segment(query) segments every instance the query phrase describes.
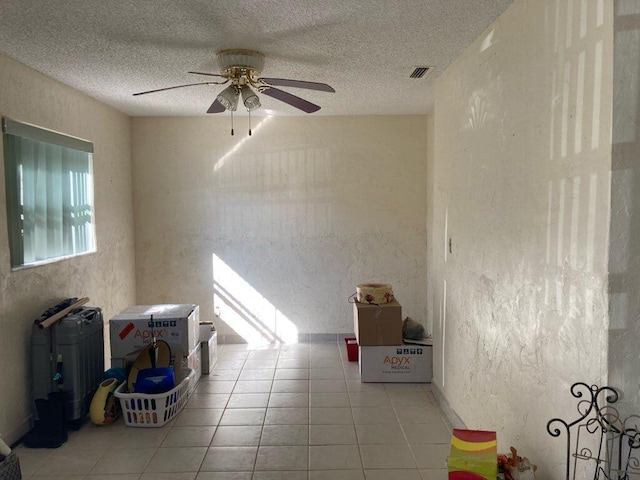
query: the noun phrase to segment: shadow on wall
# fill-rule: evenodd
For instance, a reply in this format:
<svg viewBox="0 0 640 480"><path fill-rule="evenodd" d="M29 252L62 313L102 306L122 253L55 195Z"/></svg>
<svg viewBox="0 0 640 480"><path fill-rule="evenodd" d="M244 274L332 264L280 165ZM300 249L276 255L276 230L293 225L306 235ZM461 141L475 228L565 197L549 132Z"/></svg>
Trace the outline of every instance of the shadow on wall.
<svg viewBox="0 0 640 480"><path fill-rule="evenodd" d="M620 405L623 415L640 414L640 389L638 378L640 367L640 326L638 319L640 312L640 296L638 290L640 283L640 116L640 3L635 0L619 0L615 2L614 33L614 71L612 181L609 276L610 312L609 341L609 384L621 390L623 395Z"/></svg>
<svg viewBox="0 0 640 480"><path fill-rule="evenodd" d="M453 66L454 75L442 76L438 85L441 109L436 111L434 228L435 276L433 291L434 339L434 380L454 410L468 426L497 429L502 446L517 442L529 457L538 459L541 478L560 478L564 467L560 447L541 429L549 419L574 409L565 393L574 381L598 382L606 375L607 327L607 266L611 142L609 126L611 25L606 0L575 2L551 0L544 2L516 2L483 40L479 49ZM532 27L522 32L522 47L517 51L511 46L523 25ZM476 399L491 399L490 409Z"/></svg>
<svg viewBox="0 0 640 480"><path fill-rule="evenodd" d="M545 8L545 24L552 41L548 58L555 59L549 74L538 76L547 99L538 120L531 120L530 132L523 138L522 124L529 118L516 113L535 114L538 108L527 96L521 98L523 109L516 112L499 108L499 99L514 93L512 78L517 67L506 69L489 55L492 48L502 42L500 26L490 30L481 43L478 55L488 55L477 76L486 75L483 81L471 83L461 80L453 84L454 96L467 99L462 138L474 147L475 153L460 153L473 161L474 174L451 180L451 192L445 193L440 221L443 235L435 240L446 272L460 262L452 252L451 239L463 223L478 235L469 245L458 244L458 252L473 251L482 241L484 250L469 259L468 271L482 272L477 287L479 300L474 303L471 317L491 319L495 308L506 310L511 318L522 318L517 332L505 332L503 326L488 334L490 325L477 326L478 335L500 351L508 351L514 344L519 347L512 354L530 368L529 377L539 379L534 384L540 388L545 385L543 353L550 337L561 345L558 351L567 353L568 372L581 370L581 361L592 354L586 350L573 355L577 343L582 346L592 345L595 335L605 341L605 333L598 329L603 303L602 284L593 279L606 269L606 220L602 206L608 201L609 187L601 160L609 148L607 132L601 128L604 81L602 77L606 45L603 1L583 2L572 10L561 0L555 0ZM455 285L447 285L446 273L433 296L435 336L441 340L434 352L439 358L438 381L444 388L447 351L447 317L454 318ZM484 263L485 255L496 254L503 234L510 231L513 242L534 260L533 266L527 264L527 259L511 264L500 274L511 280L502 282ZM501 211L499 215L472 215L476 205L459 207L459 199L470 195L465 192L473 192L473 202L485 204L492 213L506 205L515 204L530 209L535 218L522 214L521 210ZM488 158L510 152L528 158L542 146L548 144L548 154L534 162L511 162L498 166ZM528 232L535 221L543 228L531 233L531 237L519 238L517 232ZM550 125L546 132L537 124L545 120ZM580 378L563 378L567 387ZM543 266L540 278L535 270L540 260ZM528 285L520 280L531 280L533 274L535 280ZM503 338L502 346L493 340L498 337ZM496 58L505 55L503 46ZM543 316L554 320L545 323Z"/></svg>
<svg viewBox="0 0 640 480"><path fill-rule="evenodd" d="M573 382L584 380L600 382L594 360L603 353L598 347L593 353L592 348L606 345L606 334L602 327L602 318L606 313L606 295L600 272L607 272L607 205L610 190L607 168L601 160L609 151L608 131L600 126L609 113L601 108L607 96L608 79L603 77L606 67L608 42L605 33L605 6L602 0L566 7L567 26L563 30L562 2L558 2L547 12L554 25L553 48L557 62L551 73L550 98L549 160L567 174L552 176L547 183L546 206L545 273L541 299L546 311L554 312L556 320L547 327L558 341L562 351L570 352L570 356L561 359L571 376L562 379L562 388L568 388ZM575 378L576 372L582 371L584 378ZM585 370L587 363L592 368Z"/></svg>
<svg viewBox="0 0 640 480"><path fill-rule="evenodd" d="M213 167L213 171L215 172L224 167L225 163L237 152L241 149L246 142L250 139L252 135L258 132L264 125L267 122L274 117L270 116L267 116L261 119L254 129L248 131L252 131L251 135L245 136L234 145L231 149L218 159L216 161ZM233 126L232 129L233 132Z"/></svg>
<svg viewBox="0 0 640 480"><path fill-rule="evenodd" d="M296 326L278 309L215 254L213 254L213 288L214 294L213 303L219 317L249 344L288 343L298 343L298 331Z"/></svg>

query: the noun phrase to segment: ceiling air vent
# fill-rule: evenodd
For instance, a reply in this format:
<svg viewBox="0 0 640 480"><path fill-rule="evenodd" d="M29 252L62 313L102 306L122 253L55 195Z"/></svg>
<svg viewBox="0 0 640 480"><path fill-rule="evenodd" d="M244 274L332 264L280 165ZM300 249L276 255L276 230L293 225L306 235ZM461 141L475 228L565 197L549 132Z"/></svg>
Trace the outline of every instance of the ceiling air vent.
<svg viewBox="0 0 640 480"><path fill-rule="evenodd" d="M410 76L410 78L412 78L416 79L421 78L426 74L430 67L426 67L422 66L424 67L415 67L413 71Z"/></svg>

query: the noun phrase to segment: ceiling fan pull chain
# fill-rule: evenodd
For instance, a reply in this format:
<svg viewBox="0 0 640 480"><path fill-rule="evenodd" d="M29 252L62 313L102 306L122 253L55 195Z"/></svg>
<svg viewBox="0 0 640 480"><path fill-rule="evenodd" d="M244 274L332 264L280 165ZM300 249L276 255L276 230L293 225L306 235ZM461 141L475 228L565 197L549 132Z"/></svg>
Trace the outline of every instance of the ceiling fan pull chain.
<svg viewBox="0 0 640 480"><path fill-rule="evenodd" d="M251 127L251 117L250 110L248 110L249 122L249 136L253 135L252 134Z"/></svg>
<svg viewBox="0 0 640 480"><path fill-rule="evenodd" d="M233 119L233 111L231 111L231 136L234 136Z"/></svg>

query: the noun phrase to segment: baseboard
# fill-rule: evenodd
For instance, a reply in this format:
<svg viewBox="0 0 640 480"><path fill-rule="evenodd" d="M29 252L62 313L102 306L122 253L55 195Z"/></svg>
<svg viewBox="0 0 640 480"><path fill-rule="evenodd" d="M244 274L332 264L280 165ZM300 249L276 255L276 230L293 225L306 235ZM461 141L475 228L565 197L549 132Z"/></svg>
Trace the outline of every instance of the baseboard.
<svg viewBox="0 0 640 480"><path fill-rule="evenodd" d="M248 342L241 336L236 334L222 334L218 331L217 340L217 344L244 344Z"/></svg>
<svg viewBox="0 0 640 480"><path fill-rule="evenodd" d="M354 334L350 333L298 333L298 343L342 343L344 338L354 337ZM218 331L218 344L244 344L248 342L241 336L236 334L222 334Z"/></svg>
<svg viewBox="0 0 640 480"><path fill-rule="evenodd" d="M307 340L300 343L337 343L338 339L338 335L336 333L330 334L332 333L310 333L306 334Z"/></svg>
<svg viewBox="0 0 640 480"><path fill-rule="evenodd" d="M465 424L455 411L450 405L446 398L441 391L436 383L432 381L431 386L431 390L437 402L441 409L448 419L454 428L466 429L467 428Z"/></svg>

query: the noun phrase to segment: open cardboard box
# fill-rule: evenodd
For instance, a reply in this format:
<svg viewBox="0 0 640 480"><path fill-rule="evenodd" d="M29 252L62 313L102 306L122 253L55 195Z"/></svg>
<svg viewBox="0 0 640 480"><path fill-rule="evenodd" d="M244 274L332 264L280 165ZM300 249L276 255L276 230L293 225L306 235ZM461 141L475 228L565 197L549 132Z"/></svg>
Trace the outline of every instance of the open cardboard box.
<svg viewBox="0 0 640 480"><path fill-rule="evenodd" d="M393 345L402 345L402 306L395 300L387 304L376 305L354 302L354 330L359 346Z"/></svg>

